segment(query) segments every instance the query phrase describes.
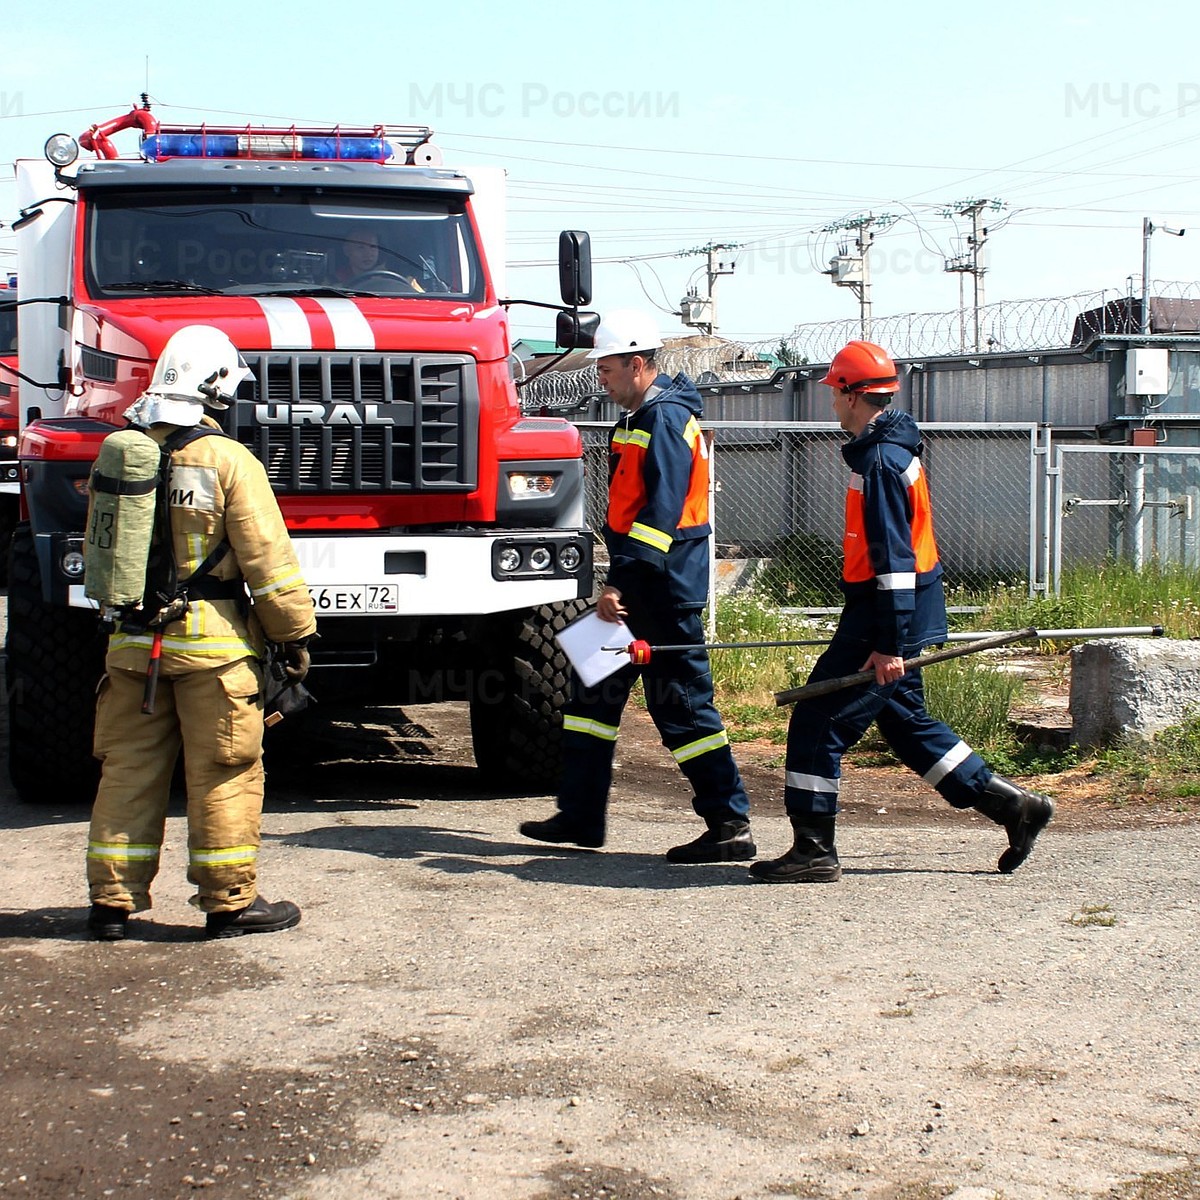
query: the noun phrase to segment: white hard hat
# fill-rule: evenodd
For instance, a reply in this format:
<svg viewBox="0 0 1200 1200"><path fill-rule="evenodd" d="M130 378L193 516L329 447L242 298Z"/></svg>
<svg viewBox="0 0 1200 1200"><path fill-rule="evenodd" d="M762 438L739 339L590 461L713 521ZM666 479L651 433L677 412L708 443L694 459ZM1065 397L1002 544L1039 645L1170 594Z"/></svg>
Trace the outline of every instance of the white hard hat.
<svg viewBox="0 0 1200 1200"><path fill-rule="evenodd" d="M606 315L599 324L594 339L594 347L586 357L590 359L599 359L607 356L653 350L663 345L656 321L653 317L639 310L614 310Z"/></svg>
<svg viewBox="0 0 1200 1200"><path fill-rule="evenodd" d="M242 361L239 352L223 331L207 325L190 325L180 329L169 338L156 364L146 395L193 402L198 401L213 409L226 409L238 387L251 373Z"/></svg>

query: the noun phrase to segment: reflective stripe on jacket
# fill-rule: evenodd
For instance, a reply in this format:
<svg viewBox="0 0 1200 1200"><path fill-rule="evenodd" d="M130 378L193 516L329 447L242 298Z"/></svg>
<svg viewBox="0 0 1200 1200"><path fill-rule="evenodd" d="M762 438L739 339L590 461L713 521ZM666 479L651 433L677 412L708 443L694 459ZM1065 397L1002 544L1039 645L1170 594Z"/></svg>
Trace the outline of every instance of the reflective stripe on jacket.
<svg viewBox="0 0 1200 1200"><path fill-rule="evenodd" d="M609 584L621 590L634 585L640 571L667 576L669 601L688 607L703 606L708 590L709 460L707 443L699 424L702 408L699 394L685 374L672 379L660 374L640 406L624 416L611 433L609 497L605 534L610 556Z"/></svg>
<svg viewBox="0 0 1200 1200"><path fill-rule="evenodd" d="M224 538L231 547L211 570L214 580L244 579L253 606L248 615L243 600L190 600L188 613L163 629L162 670L167 674L210 668L264 653L263 636L281 644L312 635L316 627L313 605L280 510L263 467L247 448L228 437L203 437L174 453L170 485L172 535L180 580L195 571ZM110 636L107 665L144 671L153 638L152 633L132 633L119 629ZM155 426L150 434L161 441L175 426Z"/></svg>
<svg viewBox="0 0 1200 1200"><path fill-rule="evenodd" d="M920 458L921 435L909 414L890 409L882 411L861 435L842 446L843 457L853 471L846 498L842 589L850 600L869 606L872 618L862 632L873 650L888 654L904 654L945 639L945 611L941 583L942 568L935 539L929 490Z"/></svg>

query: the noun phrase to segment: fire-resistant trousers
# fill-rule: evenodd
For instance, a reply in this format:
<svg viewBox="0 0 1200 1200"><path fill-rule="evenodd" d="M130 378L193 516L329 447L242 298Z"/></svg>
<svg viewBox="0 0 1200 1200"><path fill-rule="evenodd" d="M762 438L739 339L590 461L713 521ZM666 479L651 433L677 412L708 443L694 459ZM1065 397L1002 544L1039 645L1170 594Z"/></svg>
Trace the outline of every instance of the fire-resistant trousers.
<svg viewBox="0 0 1200 1200"><path fill-rule="evenodd" d="M905 765L922 777L956 808L973 807L993 775L982 759L953 730L927 713L920 670L911 670L892 684L851 687L822 697L796 702L789 723L786 754L784 802L788 816L833 815L838 809L842 754L858 742L874 720L884 738ZM862 669L870 651L862 640L836 638L815 664L808 682L851 675Z"/></svg>
<svg viewBox="0 0 1200 1200"><path fill-rule="evenodd" d="M138 672L111 668L101 686L96 713L94 753L102 761L102 775L92 815L87 854L87 875L91 902L139 912L151 906L150 886L158 871L172 776L179 753L183 749L187 792L188 879L198 890L191 902L206 912L234 911L254 901L264 781L262 762L263 699L261 670L255 660L245 659L217 668L160 677L153 715L142 714L145 676Z"/></svg>
<svg viewBox="0 0 1200 1200"><path fill-rule="evenodd" d="M563 742L564 767L557 804L562 813L581 828L603 837L615 748L621 715L637 678L641 675L647 708L666 747L693 788L693 809L709 824L748 819L749 803L713 695L713 685L699 612L657 608L639 600L626 622L638 638L657 645L688 645L687 651L655 652L646 666L627 665L594 687L585 687L576 677L572 701L565 708Z"/></svg>

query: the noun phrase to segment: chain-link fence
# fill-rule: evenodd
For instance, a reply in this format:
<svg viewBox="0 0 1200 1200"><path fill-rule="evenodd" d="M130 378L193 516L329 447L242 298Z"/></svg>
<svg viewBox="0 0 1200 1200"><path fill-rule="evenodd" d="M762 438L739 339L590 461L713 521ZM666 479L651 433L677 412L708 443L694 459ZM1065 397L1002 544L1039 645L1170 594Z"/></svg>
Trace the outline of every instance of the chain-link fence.
<svg viewBox="0 0 1200 1200"><path fill-rule="evenodd" d="M1200 447L1058 446L1054 450L1053 501L1053 585L1056 592L1064 569L1116 559L1140 568L1150 563L1200 568Z"/></svg>
<svg viewBox="0 0 1200 1200"><path fill-rule="evenodd" d="M832 608L840 603L841 541L848 470L839 450L846 436L833 422L780 424L715 422L705 425L712 438L715 537L718 586L750 587L781 607ZM1000 582L1028 589L1034 582L1037 559L1037 426L1030 424L1002 425L931 423L921 426L926 444L922 456L934 498L937 536L949 589L987 587ZM587 465L587 515L593 530L602 528L606 502L609 425L581 424Z"/></svg>

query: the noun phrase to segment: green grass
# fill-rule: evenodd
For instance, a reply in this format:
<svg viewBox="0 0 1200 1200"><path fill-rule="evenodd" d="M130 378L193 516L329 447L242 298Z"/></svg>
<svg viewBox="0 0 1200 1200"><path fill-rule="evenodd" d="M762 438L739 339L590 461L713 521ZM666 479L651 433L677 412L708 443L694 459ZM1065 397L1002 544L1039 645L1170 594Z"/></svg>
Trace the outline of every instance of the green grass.
<svg viewBox="0 0 1200 1200"><path fill-rule="evenodd" d="M773 700L774 693L801 684L824 647L818 646L759 649L714 650L710 656L719 707L743 709L746 720L760 720L769 712L777 722L780 714ZM800 617L782 614L766 599L754 593L720 598L717 613L717 642L795 641L828 638L832 633L832 625L823 626Z"/></svg>
<svg viewBox="0 0 1200 1200"><path fill-rule="evenodd" d="M802 685L824 645L771 649L715 650L710 654L718 704L733 741L764 740L783 745L789 711L774 704L775 692ZM929 711L953 726L967 742L983 751L997 750L1012 756L1019 750L1007 726L1007 715L1022 689L1020 679L996 671L979 660L967 657L930 668L924 675ZM717 641L736 642L817 639L832 636L833 624L780 614L766 598L748 594L722 598L718 604ZM883 751L888 762L882 740L864 747L868 753Z"/></svg>
<svg viewBox="0 0 1200 1200"><path fill-rule="evenodd" d="M1101 750L1096 756L1095 771L1111 779L1111 790L1116 794L1146 799L1174 801L1175 811L1188 813L1196 811L1195 799L1200 796L1200 713L1191 714L1180 724L1163 731L1149 742L1129 741Z"/></svg>
<svg viewBox="0 0 1200 1200"><path fill-rule="evenodd" d="M947 596L950 605L980 605L981 612L954 620L956 629L1081 628L1162 625L1170 638L1200 638L1200 571L1173 566L1150 566L1139 572L1121 563L1107 562L1064 572L1060 595L1029 598L1023 585L1010 587L1000 581L987 591L956 590ZM1056 773L1079 764L1079 752L1072 748L1059 754L1043 755L1017 742L1008 724L1008 711L1023 699L1020 678L997 670L983 658L966 657L932 667L924 674L929 711L947 722L998 771L1019 775ZM778 649L718 650L711 655L718 704L734 741L764 740L781 745L785 742L788 711L774 705L774 692L803 684L823 646ZM1099 752L1094 769L1110 777L1113 796L1141 794L1175 801L1178 811L1195 811L1200 791L1200 714L1146 744L1137 741ZM759 641L828 638L836 622L832 618L807 619L779 614L774 596L763 593L720 598L717 614L717 641ZM896 761L873 729L854 752L854 762L879 765ZM1071 642L1043 644L1043 654L1063 653Z"/></svg>
<svg viewBox="0 0 1200 1200"><path fill-rule="evenodd" d="M1169 637L1184 639L1200 636L1200 571L1174 566L1148 566L1139 572L1126 564L1111 561L1064 571L1059 596L1028 597L1025 588L1009 588L1001 584L985 593L956 589L948 594L948 603L954 606L983 605L982 613L959 619L961 629L1075 628L1162 625Z"/></svg>
<svg viewBox="0 0 1200 1200"><path fill-rule="evenodd" d="M964 657L928 668L923 674L928 712L952 727L967 743L983 753L1016 753L1017 745L1008 723L1009 712L1024 694L1025 686L1019 676L997 670L981 658Z"/></svg>

